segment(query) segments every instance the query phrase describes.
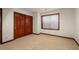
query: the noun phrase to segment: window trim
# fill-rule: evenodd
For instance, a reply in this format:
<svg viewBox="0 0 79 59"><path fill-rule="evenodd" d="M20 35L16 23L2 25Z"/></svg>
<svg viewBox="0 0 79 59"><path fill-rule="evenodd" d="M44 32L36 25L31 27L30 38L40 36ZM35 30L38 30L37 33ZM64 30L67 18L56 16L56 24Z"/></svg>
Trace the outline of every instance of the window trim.
<svg viewBox="0 0 79 59"><path fill-rule="evenodd" d="M53 14L42 15L41 17L41 29L52 30L60 30L60 13L55 13ZM58 29L54 29L48 28L43 28L43 17L46 16L50 16L51 15L58 15Z"/></svg>

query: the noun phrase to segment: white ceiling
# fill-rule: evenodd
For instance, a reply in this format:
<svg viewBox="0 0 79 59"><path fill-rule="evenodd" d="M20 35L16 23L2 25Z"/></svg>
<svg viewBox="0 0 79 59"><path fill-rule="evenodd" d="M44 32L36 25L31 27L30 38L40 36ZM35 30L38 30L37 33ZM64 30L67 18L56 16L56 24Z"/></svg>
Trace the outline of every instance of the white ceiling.
<svg viewBox="0 0 79 59"><path fill-rule="evenodd" d="M26 10L33 12L44 12L53 11L58 9L60 8L26 8Z"/></svg>

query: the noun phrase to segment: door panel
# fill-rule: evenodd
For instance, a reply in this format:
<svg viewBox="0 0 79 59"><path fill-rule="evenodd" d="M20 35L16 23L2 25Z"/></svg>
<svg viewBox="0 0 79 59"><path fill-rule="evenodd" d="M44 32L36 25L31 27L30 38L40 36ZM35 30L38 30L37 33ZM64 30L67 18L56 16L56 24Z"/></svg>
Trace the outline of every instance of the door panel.
<svg viewBox="0 0 79 59"><path fill-rule="evenodd" d="M32 34L32 22L33 24L32 20L32 16L26 16L25 25L25 34Z"/></svg>
<svg viewBox="0 0 79 59"><path fill-rule="evenodd" d="M15 12L14 19L15 19L14 23L15 21L14 26L15 30L14 28L15 32L14 35L15 33L15 38L16 38L20 37L24 35L24 19L23 15L16 13Z"/></svg>

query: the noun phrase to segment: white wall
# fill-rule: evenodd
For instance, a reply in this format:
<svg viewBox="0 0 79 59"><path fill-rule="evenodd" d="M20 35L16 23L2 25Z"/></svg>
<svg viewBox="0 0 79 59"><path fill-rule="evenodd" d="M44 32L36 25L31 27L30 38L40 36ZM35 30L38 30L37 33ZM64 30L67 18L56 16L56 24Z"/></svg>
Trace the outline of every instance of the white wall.
<svg viewBox="0 0 79 59"><path fill-rule="evenodd" d="M16 8L11 9L13 8L3 8L3 18L2 23L3 21L2 25L3 33L2 34L3 38L2 36L3 40L2 39L3 42L14 39L14 33L13 35L14 31L14 19L13 15L14 11L19 12L24 14L33 16L33 13L25 10L26 9Z"/></svg>
<svg viewBox="0 0 79 59"><path fill-rule="evenodd" d="M41 30L41 33L53 34L52 35L66 36L65 37L74 37L74 31L76 30L74 29L75 25L74 22L76 21L74 20L75 19L75 9L72 9L72 8L69 9L69 8L66 8L66 9L59 9L59 10L51 11L51 12L41 13L40 17L39 18L37 18L37 20L39 22L39 25L36 27L39 28L40 30ZM44 30L44 29L40 29L40 25L41 24L40 21L41 21L41 15L46 15L46 14L60 13L60 30ZM40 18L40 19L39 19Z"/></svg>
<svg viewBox="0 0 79 59"><path fill-rule="evenodd" d="M38 33L38 17L37 13L34 13L34 15L33 20L34 18L33 23L33 30L34 28L33 33Z"/></svg>
<svg viewBox="0 0 79 59"><path fill-rule="evenodd" d="M75 26L76 32L75 30L76 34L75 32L75 38L78 43L79 43L79 8L77 8L76 11L76 28Z"/></svg>
<svg viewBox="0 0 79 59"><path fill-rule="evenodd" d="M33 33L39 34L41 31L41 23L40 19L41 21L40 13L36 13L38 12L34 13L34 19L33 17L34 20L33 25L34 23L33 27L34 25L33 29L34 27Z"/></svg>

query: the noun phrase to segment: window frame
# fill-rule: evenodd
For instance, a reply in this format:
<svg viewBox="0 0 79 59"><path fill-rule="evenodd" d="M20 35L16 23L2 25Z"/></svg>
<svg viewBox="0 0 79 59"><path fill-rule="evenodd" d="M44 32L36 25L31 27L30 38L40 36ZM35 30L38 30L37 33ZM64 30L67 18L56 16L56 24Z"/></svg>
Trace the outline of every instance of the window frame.
<svg viewBox="0 0 79 59"><path fill-rule="evenodd" d="M53 14L42 15L41 17L41 29L52 30L60 30L60 13L55 13ZM57 29L47 28L43 28L43 17L46 16L50 16L51 15L58 15L58 28Z"/></svg>

